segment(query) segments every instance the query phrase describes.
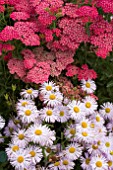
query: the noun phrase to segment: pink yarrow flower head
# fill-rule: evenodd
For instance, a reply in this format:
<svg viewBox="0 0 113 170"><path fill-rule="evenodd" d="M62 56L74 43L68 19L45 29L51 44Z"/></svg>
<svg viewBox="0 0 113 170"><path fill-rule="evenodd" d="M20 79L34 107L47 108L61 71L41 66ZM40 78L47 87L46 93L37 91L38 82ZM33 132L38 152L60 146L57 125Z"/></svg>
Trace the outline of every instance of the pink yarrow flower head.
<svg viewBox="0 0 113 170"><path fill-rule="evenodd" d="M14 27L18 34L19 34L19 38L22 42L23 43L27 46L35 46L40 45L40 40L39 36L35 33L36 29L35 30L36 24L32 22L16 22L14 25ZM38 32L38 27L37 30Z"/></svg>
<svg viewBox="0 0 113 170"><path fill-rule="evenodd" d="M24 67L27 69L31 69L34 65L36 63L36 59L25 59L23 63L24 63Z"/></svg>
<svg viewBox="0 0 113 170"><path fill-rule="evenodd" d="M111 0L100 0L102 1L98 0L97 1L97 6L102 8L105 13L112 13L113 15L113 1Z"/></svg>
<svg viewBox="0 0 113 170"><path fill-rule="evenodd" d="M60 42L61 45L64 46L65 46L72 50L75 50L79 47L80 43L84 41L85 42L89 41L88 40L88 35L86 34L85 29L83 23L81 19L76 19L65 17L59 22L59 25L60 29L63 29L63 31L61 35Z"/></svg>
<svg viewBox="0 0 113 170"><path fill-rule="evenodd" d="M108 22L106 19L106 21L101 17L103 16L98 16L95 21L91 24L90 29L90 43L94 45L96 48L96 50L94 50L97 56L102 58L105 59L108 54L109 56L109 52L111 52L113 47L113 29L112 22Z"/></svg>
<svg viewBox="0 0 113 170"><path fill-rule="evenodd" d="M81 69L78 70L78 76L77 76L79 81L83 79L85 80L92 79L96 79L97 78L97 74L93 69L89 69L87 64L83 64L85 65L82 65Z"/></svg>
<svg viewBox="0 0 113 170"><path fill-rule="evenodd" d="M26 20L31 17L30 16L28 13L24 12L12 12L10 15L10 17L11 19L20 21L21 20Z"/></svg>
<svg viewBox="0 0 113 170"><path fill-rule="evenodd" d="M66 76L73 77L73 76L78 74L78 67L74 65L71 65L71 64L67 66L66 69L67 73L66 71Z"/></svg>
<svg viewBox="0 0 113 170"><path fill-rule="evenodd" d="M96 8L94 7L87 6L83 6L79 8L76 13L78 14L78 16L83 18L82 21L89 22L87 21L92 21L98 16L98 12Z"/></svg>
<svg viewBox="0 0 113 170"><path fill-rule="evenodd" d="M0 40L5 42L11 40L15 39L19 39L19 37L18 33L13 26L6 26L0 33Z"/></svg>
<svg viewBox="0 0 113 170"><path fill-rule="evenodd" d="M41 84L45 82L46 80L47 82L50 74L50 65L48 63L44 62L38 62L35 67L30 70L27 75L27 79L31 82L33 82L37 84L41 83Z"/></svg>
<svg viewBox="0 0 113 170"><path fill-rule="evenodd" d="M23 61L22 61L18 59L12 58L8 61L8 65L7 63L10 73L13 74L15 74L15 72L18 76L19 77L21 78L25 76L26 74L24 66Z"/></svg>
<svg viewBox="0 0 113 170"><path fill-rule="evenodd" d="M28 59L34 59L35 57L34 53L29 49L25 49L21 51L21 53L26 61L27 58Z"/></svg>

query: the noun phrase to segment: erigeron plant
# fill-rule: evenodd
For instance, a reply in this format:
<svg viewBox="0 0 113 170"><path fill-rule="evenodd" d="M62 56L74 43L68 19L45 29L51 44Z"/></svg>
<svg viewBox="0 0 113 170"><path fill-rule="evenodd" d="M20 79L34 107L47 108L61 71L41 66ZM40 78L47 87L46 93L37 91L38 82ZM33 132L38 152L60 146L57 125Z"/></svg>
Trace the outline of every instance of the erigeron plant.
<svg viewBox="0 0 113 170"><path fill-rule="evenodd" d="M94 93L96 89L96 85L94 81L90 79L86 80L81 80L80 85L83 91L85 92L85 96L81 99L73 98L73 100L69 98L66 99L62 92L60 91L60 87L53 82L52 81L43 83L37 91L32 88L24 89L20 92L21 99L19 99L16 105L17 115L12 121L13 122L12 131L10 134L11 141L9 143L6 149L7 156L10 163L14 168L16 170L36 170L38 166L42 169L57 170L70 170L76 168L76 162L80 160L80 165L83 170L90 170L88 169L97 170L112 170L113 166L113 160L112 155L113 146L112 142L113 138L113 130L112 126L113 116L113 103L107 102L100 106L98 104L92 93ZM4 128L4 134L9 137L9 133L8 131L9 125ZM37 100L42 103L40 109L38 109L35 102Z"/></svg>

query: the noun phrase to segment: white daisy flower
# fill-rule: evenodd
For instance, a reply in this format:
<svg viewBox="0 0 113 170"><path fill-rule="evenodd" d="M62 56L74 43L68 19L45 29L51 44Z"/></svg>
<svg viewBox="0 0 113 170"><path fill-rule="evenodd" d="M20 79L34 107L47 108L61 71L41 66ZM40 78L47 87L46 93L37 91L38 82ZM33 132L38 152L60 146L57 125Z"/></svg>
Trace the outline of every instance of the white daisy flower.
<svg viewBox="0 0 113 170"><path fill-rule="evenodd" d="M96 100L93 98L89 96L85 97L85 99L83 100L84 106L84 111L85 111L87 115L89 115L93 113L95 112L93 111L96 111L98 106Z"/></svg>
<svg viewBox="0 0 113 170"><path fill-rule="evenodd" d="M32 142L36 143L37 144L41 144L39 145L43 146L49 143L53 143L54 139L55 141L55 136L53 135L55 135L53 131L49 131L51 130L45 125L41 125L35 124L37 125L33 124L35 125L31 125L26 132L28 135L29 141Z"/></svg>
<svg viewBox="0 0 113 170"><path fill-rule="evenodd" d="M91 158L91 163L90 164L93 170L108 170L108 166L106 158L101 155L97 156L95 156Z"/></svg>
<svg viewBox="0 0 113 170"><path fill-rule="evenodd" d="M59 105L55 108L55 112L57 117L57 121L62 123L67 121L70 117L69 112L69 108L67 106Z"/></svg>
<svg viewBox="0 0 113 170"><path fill-rule="evenodd" d="M24 99L20 99L16 105L16 109L19 110L21 109L19 108L25 107L29 105L35 105L35 102L31 100Z"/></svg>
<svg viewBox="0 0 113 170"><path fill-rule="evenodd" d="M66 170L72 170L74 168L75 164L74 162L69 159L68 159L64 157L63 158L61 161L61 169Z"/></svg>
<svg viewBox="0 0 113 170"><path fill-rule="evenodd" d="M49 106L53 107L62 103L63 97L63 95L59 92L53 92L55 93L51 93L44 95L44 104L48 104L46 105Z"/></svg>
<svg viewBox="0 0 113 170"><path fill-rule="evenodd" d="M109 170L113 170L113 160L110 160L106 163L108 164L108 168Z"/></svg>
<svg viewBox="0 0 113 170"><path fill-rule="evenodd" d="M49 107L45 107L39 111L40 116L43 121L54 123L57 118L55 111L55 109Z"/></svg>
<svg viewBox="0 0 113 170"><path fill-rule="evenodd" d="M10 162L13 167L16 167L14 168L20 170L27 169L28 169L29 165L30 167L31 161L31 157L29 153L28 155L28 152L26 150L22 149L18 151L12 154L14 155L10 157Z"/></svg>
<svg viewBox="0 0 113 170"><path fill-rule="evenodd" d="M81 129L77 130L77 135L76 136L78 140L78 141L82 142L91 143L93 141L94 135L92 132L94 132L90 129L83 128L85 129Z"/></svg>
<svg viewBox="0 0 113 170"><path fill-rule="evenodd" d="M34 145L35 146L29 146L27 149L31 157L33 163L35 164L41 161L42 157L43 157L42 153L42 149Z"/></svg>
<svg viewBox="0 0 113 170"><path fill-rule="evenodd" d="M13 132L12 139L12 143L16 141L16 144L20 147L24 148L28 143L27 131L25 129L21 129L20 131L20 129L16 132L17 131Z"/></svg>
<svg viewBox="0 0 113 170"><path fill-rule="evenodd" d="M99 111L102 116L106 119L111 119L109 120L113 119L113 103L107 102L105 103L102 105L101 104L101 109Z"/></svg>
<svg viewBox="0 0 113 170"><path fill-rule="evenodd" d="M33 88L28 88L30 89L25 90L27 89L22 89L22 93L21 91L20 94L23 98L28 99L28 100L33 99L38 97L38 90L34 90Z"/></svg>
<svg viewBox="0 0 113 170"><path fill-rule="evenodd" d="M60 87L56 86L54 82L50 81L51 82L46 82L41 85L40 89L40 93L43 95L53 92L59 91L59 88Z"/></svg>
<svg viewBox="0 0 113 170"><path fill-rule="evenodd" d="M98 141L103 138L105 138L103 137L107 135L107 132L106 127L101 124L96 124L95 122L95 126L92 130L94 131L92 131L93 135L93 139L94 141Z"/></svg>
<svg viewBox="0 0 113 170"><path fill-rule="evenodd" d="M94 154L94 156L98 154L98 155L102 153L100 149L100 144L99 146L98 142L92 142L92 143L87 145L86 147L88 151L88 153L92 155L93 156Z"/></svg>
<svg viewBox="0 0 113 170"><path fill-rule="evenodd" d="M20 108L20 111L19 109L17 113L18 115L24 124L25 123L30 123L35 121L35 119L38 115L38 111L36 107L36 106L31 105L27 105L27 106Z"/></svg>
<svg viewBox="0 0 113 170"><path fill-rule="evenodd" d="M57 150L57 149L56 145L51 145L53 146L48 147L50 146L44 148L44 152L46 156L50 155L51 153Z"/></svg>
<svg viewBox="0 0 113 170"><path fill-rule="evenodd" d="M10 160L10 158L13 154L15 152L19 151L20 149L19 145L16 144L16 140L15 142L14 140L12 144L11 142L8 146L10 147L6 148L6 152L9 158Z"/></svg>
<svg viewBox="0 0 113 170"><path fill-rule="evenodd" d="M82 103L79 101L73 100L72 102L67 105L69 109L69 113L70 113L72 119L76 120L80 120L84 115L85 117L85 114L83 108L83 103Z"/></svg>
<svg viewBox="0 0 113 170"><path fill-rule="evenodd" d="M81 163L81 167L85 170L91 170L91 166L90 163L91 159L88 153L84 153L85 157L81 156L80 159Z"/></svg>
<svg viewBox="0 0 113 170"><path fill-rule="evenodd" d="M109 151L113 150L113 141L112 143L113 139L113 136L105 136L102 141L100 147L101 150L106 153L111 152Z"/></svg>
<svg viewBox="0 0 113 170"><path fill-rule="evenodd" d="M22 169L21 170L33 170L37 170L36 167L37 166L31 163L29 166L30 167L24 168ZM15 170L19 170L21 169L17 169L19 168L15 168Z"/></svg>
<svg viewBox="0 0 113 170"><path fill-rule="evenodd" d="M96 114L91 115L89 119L92 120L90 121L97 125L102 125L106 122L105 121L101 115L97 112L94 113Z"/></svg>
<svg viewBox="0 0 113 170"><path fill-rule="evenodd" d="M84 80L81 80L82 85L81 86L82 90L86 91L88 94L93 93L96 89L96 85L94 81L90 79L86 80L82 79Z"/></svg>
<svg viewBox="0 0 113 170"><path fill-rule="evenodd" d="M78 132L79 129L91 129L90 124L91 123L88 119L84 118L82 118L79 123L76 124L76 128Z"/></svg>
<svg viewBox="0 0 113 170"><path fill-rule="evenodd" d="M51 170L56 170L61 169L61 161L56 161L56 162L49 165L48 168ZM44 170L45 170L45 169L44 168Z"/></svg>
<svg viewBox="0 0 113 170"><path fill-rule="evenodd" d="M113 161L113 150L111 150L107 153L107 157L108 159Z"/></svg>
<svg viewBox="0 0 113 170"><path fill-rule="evenodd" d="M63 152L67 155L64 155L71 160L75 160L79 158L80 157L82 153L82 149L84 149L77 143L74 143L70 144L67 148L66 146L66 150Z"/></svg>
<svg viewBox="0 0 113 170"><path fill-rule="evenodd" d="M2 129L5 125L5 121L0 115L0 129Z"/></svg>
<svg viewBox="0 0 113 170"><path fill-rule="evenodd" d="M72 124L66 128L64 132L65 137L69 139L71 139L72 137L72 139L75 138L76 138L76 124Z"/></svg>

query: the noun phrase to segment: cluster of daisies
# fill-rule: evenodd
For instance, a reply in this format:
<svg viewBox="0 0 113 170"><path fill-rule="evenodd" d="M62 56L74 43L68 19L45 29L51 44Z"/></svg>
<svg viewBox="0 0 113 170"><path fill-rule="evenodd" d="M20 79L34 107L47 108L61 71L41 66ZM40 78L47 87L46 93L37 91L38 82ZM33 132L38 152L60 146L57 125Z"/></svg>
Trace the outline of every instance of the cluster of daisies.
<svg viewBox="0 0 113 170"><path fill-rule="evenodd" d="M4 136L11 137L11 141L6 150L8 159L13 167L17 170L36 170L38 165L42 165L41 169L44 170L48 169L51 170L70 170L76 168L76 161L79 160L81 164L81 168L84 170L112 170L113 168L113 104L109 102L104 103L99 107L93 93L95 92L96 88L95 82L92 80L81 80L81 88L86 92L86 96L81 100L76 99L72 100L65 98L61 92L58 86L52 81L43 83L37 91L31 88L24 90L20 93L21 97L16 104L17 116L10 120L8 124L4 129ZM41 105L39 110L36 104L36 99ZM61 132L62 136L57 132ZM0 128L2 125L0 122ZM60 125L63 127L61 129ZM62 138L59 140L57 139Z"/></svg>

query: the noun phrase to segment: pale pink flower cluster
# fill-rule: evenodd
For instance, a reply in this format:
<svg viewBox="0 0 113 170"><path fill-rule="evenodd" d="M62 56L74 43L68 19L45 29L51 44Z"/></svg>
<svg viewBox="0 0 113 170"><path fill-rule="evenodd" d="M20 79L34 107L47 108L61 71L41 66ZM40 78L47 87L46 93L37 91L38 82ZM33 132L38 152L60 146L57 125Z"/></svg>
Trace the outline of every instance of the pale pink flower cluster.
<svg viewBox="0 0 113 170"><path fill-rule="evenodd" d="M63 69L64 70L67 66L67 65L72 63L74 60L73 61L74 52L70 51L61 52L60 50L56 52L49 52L45 51L42 47L37 47L39 48L34 49L32 53L32 51L27 49L22 51L21 53L23 57L21 60L12 58L8 60L8 67L9 69L11 74L15 74L24 81L27 82L32 82L37 84L41 83L41 84L48 80L50 75L54 77L60 75Z"/></svg>

